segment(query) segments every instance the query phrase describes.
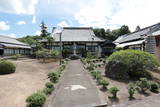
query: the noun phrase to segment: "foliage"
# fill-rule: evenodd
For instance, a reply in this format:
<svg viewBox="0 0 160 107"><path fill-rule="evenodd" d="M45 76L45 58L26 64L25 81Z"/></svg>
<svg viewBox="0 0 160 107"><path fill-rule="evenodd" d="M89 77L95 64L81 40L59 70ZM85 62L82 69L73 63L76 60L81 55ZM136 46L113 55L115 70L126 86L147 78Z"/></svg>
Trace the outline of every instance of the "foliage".
<svg viewBox="0 0 160 107"><path fill-rule="evenodd" d="M22 56L19 54L15 54L17 55L13 55L11 58L11 59L16 60Z"/></svg>
<svg viewBox="0 0 160 107"><path fill-rule="evenodd" d="M160 65L159 61L155 58L155 56L143 51L133 50L122 50L114 53L108 58L108 62L106 68L106 76L108 76L117 79L121 79L136 78L134 77L138 78L142 77L151 78L151 74L147 71L150 70L155 69L156 67Z"/></svg>
<svg viewBox="0 0 160 107"><path fill-rule="evenodd" d="M46 49L41 49L43 50L38 50L36 53L36 57L39 59L43 59L43 61L44 63L46 59L49 58L57 58L59 56L59 52L57 51L53 51Z"/></svg>
<svg viewBox="0 0 160 107"><path fill-rule="evenodd" d="M102 78L101 73L100 71L92 71L91 74L93 77L95 79L99 82L100 79Z"/></svg>
<svg viewBox="0 0 160 107"><path fill-rule="evenodd" d="M133 83L129 83L128 88L129 98L133 98L133 96L136 90L135 84Z"/></svg>
<svg viewBox="0 0 160 107"><path fill-rule="evenodd" d="M30 96L26 99L27 104L28 102L27 107L43 107L44 102L45 104L46 99L46 95L42 92L39 92L35 93Z"/></svg>
<svg viewBox="0 0 160 107"><path fill-rule="evenodd" d="M54 84L52 82L48 82L44 85L48 88L54 88Z"/></svg>
<svg viewBox="0 0 160 107"><path fill-rule="evenodd" d="M46 95L50 95L54 89L54 87L50 88L44 88L43 91Z"/></svg>
<svg viewBox="0 0 160 107"><path fill-rule="evenodd" d="M41 28L41 34L39 34L43 37L46 37L51 34L49 33L48 33L46 24L42 21L40 26Z"/></svg>
<svg viewBox="0 0 160 107"><path fill-rule="evenodd" d="M144 93L146 90L150 89L150 85L149 81L145 78L140 78L140 80L136 82L137 88L137 90Z"/></svg>
<svg viewBox="0 0 160 107"><path fill-rule="evenodd" d="M120 90L116 87L111 87L109 90L109 92L113 95L112 98L117 98L117 92Z"/></svg>
<svg viewBox="0 0 160 107"><path fill-rule="evenodd" d="M37 35L36 36L34 35L27 35L26 37L18 38L17 40L21 41L22 42L26 43L30 45L36 45L37 42L42 39L42 37Z"/></svg>
<svg viewBox="0 0 160 107"><path fill-rule="evenodd" d="M150 82L150 91L154 92L158 92L159 88L159 84L157 82L151 81Z"/></svg>
<svg viewBox="0 0 160 107"><path fill-rule="evenodd" d="M89 71L91 71L95 70L96 66L94 63L92 63L88 65L86 69Z"/></svg>
<svg viewBox="0 0 160 107"><path fill-rule="evenodd" d="M3 61L0 61L0 74L7 74L14 73L16 69L16 68L15 64L10 61L5 60L1 60Z"/></svg>
<svg viewBox="0 0 160 107"><path fill-rule="evenodd" d="M49 73L48 74L48 78L49 78L51 82L56 83L58 82L59 76L58 72L51 72Z"/></svg>
<svg viewBox="0 0 160 107"><path fill-rule="evenodd" d="M109 82L107 80L103 79L99 81L101 82L98 84L102 85L103 89L107 89L107 87L109 84Z"/></svg>
<svg viewBox="0 0 160 107"><path fill-rule="evenodd" d="M106 31L102 28L96 28L93 30L96 36L100 37L104 39L107 39L113 41L119 37L119 36L130 33L129 27L125 25L124 25L122 26L120 27L122 28L112 30L112 31L109 29L106 30Z"/></svg>

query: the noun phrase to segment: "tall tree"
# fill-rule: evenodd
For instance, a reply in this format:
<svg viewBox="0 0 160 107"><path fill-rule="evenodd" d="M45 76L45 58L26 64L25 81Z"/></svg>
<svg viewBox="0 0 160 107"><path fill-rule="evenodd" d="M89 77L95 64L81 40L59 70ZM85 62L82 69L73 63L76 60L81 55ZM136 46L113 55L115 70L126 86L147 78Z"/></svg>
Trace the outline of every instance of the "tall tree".
<svg viewBox="0 0 160 107"><path fill-rule="evenodd" d="M135 31L139 31L141 29L139 25L137 26Z"/></svg>
<svg viewBox="0 0 160 107"><path fill-rule="evenodd" d="M45 23L42 21L41 26L40 24L41 30L41 35L42 37L46 37L50 34L47 32L47 27Z"/></svg>
<svg viewBox="0 0 160 107"><path fill-rule="evenodd" d="M121 28L112 30L112 31L109 29L106 30L106 31L102 28L97 28L93 30L95 34L97 37L101 37L101 38L113 41L117 39L119 36L124 35L130 33L129 27L125 25L121 26Z"/></svg>

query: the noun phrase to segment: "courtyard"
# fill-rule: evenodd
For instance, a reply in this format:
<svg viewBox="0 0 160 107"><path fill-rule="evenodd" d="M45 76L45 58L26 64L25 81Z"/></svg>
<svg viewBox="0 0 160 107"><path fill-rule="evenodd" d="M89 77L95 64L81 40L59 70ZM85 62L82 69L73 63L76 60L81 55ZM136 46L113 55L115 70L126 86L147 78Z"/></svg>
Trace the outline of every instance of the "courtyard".
<svg viewBox="0 0 160 107"><path fill-rule="evenodd" d="M3 107L26 107L26 105L25 101L28 96L44 87L44 84L48 81L47 74L52 71L58 67L58 62L52 62L43 64L38 61L40 60L32 59L28 59L27 57L27 59L12 61L13 62L16 64L16 72L12 74L6 75L0 75L0 96L0 106Z"/></svg>

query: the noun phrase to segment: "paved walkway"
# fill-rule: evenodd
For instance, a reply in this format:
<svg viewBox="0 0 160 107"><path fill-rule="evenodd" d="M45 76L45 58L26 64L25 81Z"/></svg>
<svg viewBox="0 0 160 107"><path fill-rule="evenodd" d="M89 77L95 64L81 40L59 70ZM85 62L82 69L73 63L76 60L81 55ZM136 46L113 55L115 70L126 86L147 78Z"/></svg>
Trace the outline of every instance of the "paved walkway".
<svg viewBox="0 0 160 107"><path fill-rule="evenodd" d="M93 107L96 105L97 105L101 104L100 95L96 86L92 81L92 80L89 75L85 72L84 71L82 63L78 60L74 60L76 61L71 61L68 66L66 70L66 71L61 79L60 84L60 85L57 92L56 91L56 96L50 102L48 107Z"/></svg>

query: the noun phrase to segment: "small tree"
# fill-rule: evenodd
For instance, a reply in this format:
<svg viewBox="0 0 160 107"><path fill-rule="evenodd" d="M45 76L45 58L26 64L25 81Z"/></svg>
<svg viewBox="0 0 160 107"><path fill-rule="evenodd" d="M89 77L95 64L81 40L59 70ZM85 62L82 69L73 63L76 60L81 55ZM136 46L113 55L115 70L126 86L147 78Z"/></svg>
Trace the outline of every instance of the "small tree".
<svg viewBox="0 0 160 107"><path fill-rule="evenodd" d="M129 98L133 98L133 96L136 90L135 88L135 84L133 83L129 83L128 88Z"/></svg>
<svg viewBox="0 0 160 107"><path fill-rule="evenodd" d="M138 91L143 92L143 93L147 91L146 90L150 89L150 85L148 80L145 78L140 78L140 80L136 82L137 87Z"/></svg>
<svg viewBox="0 0 160 107"><path fill-rule="evenodd" d="M117 92L120 90L116 87L113 87L109 89L109 92L113 95L112 98L117 98Z"/></svg>
<svg viewBox="0 0 160 107"><path fill-rule="evenodd" d="M102 87L103 89L107 89L107 87L109 84L109 82L107 80L103 79L99 81L101 82L98 84L102 85Z"/></svg>

